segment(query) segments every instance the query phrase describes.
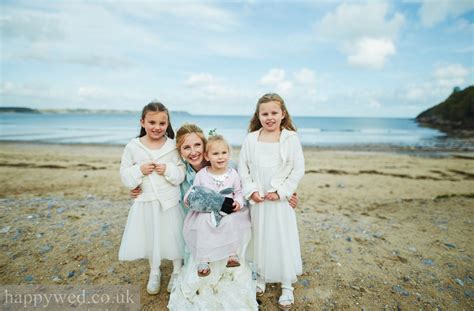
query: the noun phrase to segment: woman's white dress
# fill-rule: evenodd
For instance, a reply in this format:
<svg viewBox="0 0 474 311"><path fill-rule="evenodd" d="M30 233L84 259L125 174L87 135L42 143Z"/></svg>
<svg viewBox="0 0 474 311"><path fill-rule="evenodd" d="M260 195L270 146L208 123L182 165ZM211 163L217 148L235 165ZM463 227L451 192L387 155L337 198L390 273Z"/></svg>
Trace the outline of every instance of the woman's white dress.
<svg viewBox="0 0 474 311"><path fill-rule="evenodd" d="M295 212L286 200L270 201L266 200L262 203L251 205L252 238L250 242L248 253L250 259L253 263L259 276L267 282L289 283L293 283L297 281L297 276L302 274L302 265L298 232ZM265 193L272 188L271 181L282 165L282 161L280 155L280 143L275 143L257 142L256 146L257 156L256 161L258 177L264 192Z"/></svg>
<svg viewBox="0 0 474 311"><path fill-rule="evenodd" d="M249 231L245 239L246 243L239 252L241 267L226 268L227 259L213 262L210 263L211 272L209 276L200 278L197 274L197 269L199 262L191 255L175 283L169 298L168 309L173 311L180 310L200 310L204 311L211 310L257 310L258 306L255 294L256 282L252 276L252 271L245 259L245 249L249 238Z"/></svg>

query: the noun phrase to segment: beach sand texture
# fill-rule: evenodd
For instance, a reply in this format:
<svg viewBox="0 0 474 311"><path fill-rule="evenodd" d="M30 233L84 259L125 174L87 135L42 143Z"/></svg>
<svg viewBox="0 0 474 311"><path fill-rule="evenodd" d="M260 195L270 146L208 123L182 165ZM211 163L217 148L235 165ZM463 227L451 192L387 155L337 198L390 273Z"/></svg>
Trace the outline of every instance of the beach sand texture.
<svg viewBox="0 0 474 311"><path fill-rule="evenodd" d="M306 174L298 190L300 201L297 212L304 268L304 273L295 285L296 310L420 310L465 310L474 309L473 229L474 225L474 155L465 153L460 157L433 158L384 152L342 151L305 148ZM149 267L147 261L118 262L118 249L131 202L127 190L121 184L118 171L123 148L119 146L44 145L27 143L0 143L1 226L0 283L6 284L139 284L141 288L141 302L144 309L165 310L169 295L165 288L171 272L171 262L164 261L162 267L162 290L157 296L149 296L145 290ZM271 283L261 301L262 310L275 310L280 287ZM235 160L239 154L236 149L232 154Z"/></svg>

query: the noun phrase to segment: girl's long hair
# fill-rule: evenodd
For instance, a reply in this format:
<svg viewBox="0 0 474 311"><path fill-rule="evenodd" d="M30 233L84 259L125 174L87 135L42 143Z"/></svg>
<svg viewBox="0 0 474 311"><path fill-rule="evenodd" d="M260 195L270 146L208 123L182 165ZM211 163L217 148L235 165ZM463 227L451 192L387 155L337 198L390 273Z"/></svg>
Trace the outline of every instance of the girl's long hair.
<svg viewBox="0 0 474 311"><path fill-rule="evenodd" d="M163 104L157 101L152 101L143 108L141 116L141 120L144 120L147 113L150 112L164 112L167 114L168 120L168 126L166 130L166 136L172 139L176 136L175 135L171 124L169 111L168 110ZM137 137L142 137L146 135L146 130L142 127L141 127L139 136Z"/></svg>
<svg viewBox="0 0 474 311"><path fill-rule="evenodd" d="M296 131L296 127L294 126L290 115L285 105L285 103L282 97L275 93L268 93L260 97L258 101L255 112L253 115L249 125L249 132L253 132L263 127L259 119L259 109L261 104L273 101L278 102L285 116L281 123L280 127L289 130Z"/></svg>

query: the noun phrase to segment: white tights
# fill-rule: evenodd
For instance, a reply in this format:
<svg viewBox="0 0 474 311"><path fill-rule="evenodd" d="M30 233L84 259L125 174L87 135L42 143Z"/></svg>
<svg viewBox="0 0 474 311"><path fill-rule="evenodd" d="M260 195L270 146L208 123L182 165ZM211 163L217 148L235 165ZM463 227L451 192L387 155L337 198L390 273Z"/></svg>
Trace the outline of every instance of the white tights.
<svg viewBox="0 0 474 311"><path fill-rule="evenodd" d="M176 259L172 261L173 263L173 272L171 273L180 273L182 268L182 259ZM150 274L159 274L160 272L160 267L153 264L151 260L149 260L150 268Z"/></svg>

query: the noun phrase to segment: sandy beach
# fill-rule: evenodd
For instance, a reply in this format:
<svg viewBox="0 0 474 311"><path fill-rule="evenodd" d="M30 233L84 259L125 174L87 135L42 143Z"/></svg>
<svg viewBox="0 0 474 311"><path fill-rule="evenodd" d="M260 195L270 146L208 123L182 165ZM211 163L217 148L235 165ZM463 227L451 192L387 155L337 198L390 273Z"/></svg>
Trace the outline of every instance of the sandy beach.
<svg viewBox="0 0 474 311"><path fill-rule="evenodd" d="M304 268L304 273L295 285L296 310L437 310L472 310L474 306L474 274L472 237L474 233L474 153L459 152L441 157L378 151L348 150L329 150L305 148L306 174L298 190L300 201L297 211ZM1 216L0 237L2 251L0 255L0 284L140 284L142 308L149 310L165 310L169 295L165 289L171 270L171 262L164 261L162 267L162 290L157 296L149 296L145 289L148 273L148 261L118 262L118 249L131 202L126 188L121 185L118 172L123 146L55 145L24 143L0 143L0 200ZM270 285L261 302L261 310L275 310L280 286ZM237 160L238 149L231 155Z"/></svg>

